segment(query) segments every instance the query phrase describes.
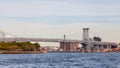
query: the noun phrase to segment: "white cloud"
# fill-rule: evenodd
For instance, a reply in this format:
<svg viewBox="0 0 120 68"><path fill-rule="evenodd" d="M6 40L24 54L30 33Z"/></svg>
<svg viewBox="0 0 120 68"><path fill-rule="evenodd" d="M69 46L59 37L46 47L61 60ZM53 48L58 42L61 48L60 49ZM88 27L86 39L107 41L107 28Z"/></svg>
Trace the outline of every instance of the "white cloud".
<svg viewBox="0 0 120 68"><path fill-rule="evenodd" d="M30 37L37 37L56 38L62 38L62 37L65 33L67 36L67 38L78 39L82 39L82 28L86 27L90 27L90 35L93 36L97 35L102 37L103 39L104 37L104 41L112 41L119 42L120 38L119 36L120 34L120 29L119 24L114 24L106 23L104 24L105 21L101 22L103 23L92 22L92 23L88 21L88 23L76 22L73 21L72 24L68 22L68 24L55 24L53 23L51 24L48 19L46 21L42 21L40 20L36 22L37 21L25 21L22 19L18 21L19 20L13 19L9 19L9 17L22 17L22 18L26 17L26 18L30 17L34 18L45 16L49 16L51 19L51 16L87 16L85 17L92 16L105 16L109 17L110 16L112 17L105 20L112 21L114 21L113 22L117 20L119 23L119 17L115 17L113 18L112 16L120 16L120 8L119 1L115 1L113 2L112 0L108 1L109 0L104 1L102 0L102 2L100 3L96 1L92 0L92 2L87 1L83 1L83 0L79 2L79 0L73 1L75 0L64 0L60 1L56 0L46 0L42 1L38 0L35 1L31 0L30 1L26 0L22 1L0 1L0 29L5 31L19 36ZM62 19L59 20L63 20L60 22L66 22ZM70 18L66 19L69 20L69 19ZM5 19L2 18L4 17ZM95 3L96 2L98 3Z"/></svg>
<svg viewBox="0 0 120 68"><path fill-rule="evenodd" d="M58 15L62 16L60 15L64 16L62 15L66 16L64 15L69 16L119 16L120 14L120 7L119 7L120 5L118 4L108 4L110 3L104 4L88 3L82 2L74 3L76 2L66 1L28 1L30 2L26 1L17 1L19 2L15 1L16 2L11 1L13 2L1 2L0 5L0 11L1 9L0 14L4 16L5 16L26 17L34 17L38 16L51 15Z"/></svg>

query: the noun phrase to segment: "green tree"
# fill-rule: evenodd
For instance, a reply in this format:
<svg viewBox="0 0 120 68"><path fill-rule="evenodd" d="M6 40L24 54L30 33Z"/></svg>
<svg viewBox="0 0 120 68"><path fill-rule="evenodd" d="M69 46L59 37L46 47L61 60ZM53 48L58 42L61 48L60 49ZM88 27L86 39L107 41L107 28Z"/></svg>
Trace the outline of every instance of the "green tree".
<svg viewBox="0 0 120 68"><path fill-rule="evenodd" d="M35 46L37 51L39 51L41 46L37 43L32 44Z"/></svg>

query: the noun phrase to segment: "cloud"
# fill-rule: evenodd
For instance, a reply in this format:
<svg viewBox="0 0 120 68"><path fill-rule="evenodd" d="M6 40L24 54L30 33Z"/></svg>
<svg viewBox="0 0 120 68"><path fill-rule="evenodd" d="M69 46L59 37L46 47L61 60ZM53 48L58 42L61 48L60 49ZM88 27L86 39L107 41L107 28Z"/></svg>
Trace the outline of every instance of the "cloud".
<svg viewBox="0 0 120 68"><path fill-rule="evenodd" d="M82 39L82 28L87 27L91 28L90 29L90 36L92 37L97 35L98 36L102 37L104 40L105 41L112 41L119 42L120 29L119 25L120 19L120 1L118 0L76 0L18 0L11 0L3 1L4 0L0 1L0 29L12 34L17 35L21 37L32 37L59 38L63 38L63 35L66 34L67 36L67 38L74 39Z"/></svg>
<svg viewBox="0 0 120 68"><path fill-rule="evenodd" d="M7 1L0 2L0 9L3 11L0 11L1 16L8 16L23 17L32 17L50 15L69 16L120 16L120 7L118 6L120 6L117 2L119 1L115 1L112 3L111 1L113 0L110 0L110 2L106 1L102 1L102 2L103 3L99 3L97 2L101 2L100 0L96 1L92 0L89 4L89 0L83 1L76 0L76 2L72 0L68 1L69 0L62 1L64 0L60 1L56 0L47 1L49 0L41 1L37 0L33 1L32 0L28 1L29 0L22 1L22 0L20 1L15 1L9 2L11 1L5 2ZM108 2L109 3L104 3L104 2Z"/></svg>
<svg viewBox="0 0 120 68"><path fill-rule="evenodd" d="M120 16L47 16L33 17L1 17L0 15L0 20L3 21L8 21L6 20L11 21L13 21L17 23L18 22L22 22L27 23L31 22L32 24L32 22L36 23L40 23L53 24L63 24L78 23L87 23L91 22L102 23L102 22L107 23L115 23L115 24L120 22Z"/></svg>

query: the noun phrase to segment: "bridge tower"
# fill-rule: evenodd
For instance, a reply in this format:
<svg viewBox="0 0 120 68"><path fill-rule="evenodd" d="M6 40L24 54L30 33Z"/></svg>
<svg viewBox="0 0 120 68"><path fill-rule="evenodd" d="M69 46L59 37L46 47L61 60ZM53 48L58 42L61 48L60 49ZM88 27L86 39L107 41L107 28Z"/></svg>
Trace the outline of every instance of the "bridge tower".
<svg viewBox="0 0 120 68"><path fill-rule="evenodd" d="M83 36L82 40L84 41L88 41L89 39L89 28L83 28Z"/></svg>
<svg viewBox="0 0 120 68"><path fill-rule="evenodd" d="M83 44L83 50L88 52L91 51L91 42L90 44L91 41L89 37L89 28L83 28L83 35L82 39L83 41L82 46Z"/></svg>

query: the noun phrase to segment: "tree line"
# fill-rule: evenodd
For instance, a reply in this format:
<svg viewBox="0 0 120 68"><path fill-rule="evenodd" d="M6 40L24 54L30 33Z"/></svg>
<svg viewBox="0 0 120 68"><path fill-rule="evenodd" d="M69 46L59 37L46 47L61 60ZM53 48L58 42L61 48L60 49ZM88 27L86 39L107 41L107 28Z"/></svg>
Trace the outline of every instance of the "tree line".
<svg viewBox="0 0 120 68"><path fill-rule="evenodd" d="M39 51L41 46L37 43L32 43L28 41L26 42L0 42L0 50L14 51Z"/></svg>

